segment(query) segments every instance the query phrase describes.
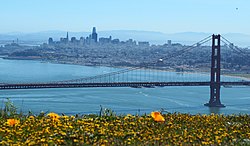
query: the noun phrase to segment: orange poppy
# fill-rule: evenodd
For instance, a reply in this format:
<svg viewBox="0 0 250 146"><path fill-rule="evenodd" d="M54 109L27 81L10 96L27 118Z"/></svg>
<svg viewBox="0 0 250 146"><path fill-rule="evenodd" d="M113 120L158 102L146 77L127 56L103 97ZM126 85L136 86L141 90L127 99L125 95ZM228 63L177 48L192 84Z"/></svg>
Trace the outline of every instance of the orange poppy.
<svg viewBox="0 0 250 146"><path fill-rule="evenodd" d="M164 117L159 113L161 112L151 112L151 115L154 120L154 121L159 122L164 122L165 121Z"/></svg>
<svg viewBox="0 0 250 146"><path fill-rule="evenodd" d="M10 126L14 126L20 123L20 121L15 119L7 119L7 124Z"/></svg>

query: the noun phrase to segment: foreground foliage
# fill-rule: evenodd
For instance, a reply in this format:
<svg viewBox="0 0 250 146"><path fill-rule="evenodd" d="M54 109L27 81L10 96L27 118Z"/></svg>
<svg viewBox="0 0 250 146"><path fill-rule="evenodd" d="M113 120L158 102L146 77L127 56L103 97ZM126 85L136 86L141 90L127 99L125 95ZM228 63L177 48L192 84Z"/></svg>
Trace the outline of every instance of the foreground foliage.
<svg viewBox="0 0 250 146"><path fill-rule="evenodd" d="M250 145L250 115L234 115L230 116L218 115L194 115L174 113L161 115L158 113L151 113L151 115L139 116L125 115L127 116L104 115L106 116L89 115L85 115L81 117L67 116L60 116L54 113L47 114L49 115L29 116L4 117L0 118L0 145L11 145L15 144L20 145L40 145L44 144L49 145L131 145L189 145L193 144L202 145ZM161 116L159 121L159 115Z"/></svg>

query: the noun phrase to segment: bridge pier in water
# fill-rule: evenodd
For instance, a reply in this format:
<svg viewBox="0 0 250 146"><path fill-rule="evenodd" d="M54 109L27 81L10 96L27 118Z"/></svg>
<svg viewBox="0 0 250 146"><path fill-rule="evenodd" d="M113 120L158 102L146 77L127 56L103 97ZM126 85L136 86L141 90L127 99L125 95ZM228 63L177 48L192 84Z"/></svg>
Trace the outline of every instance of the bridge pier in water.
<svg viewBox="0 0 250 146"><path fill-rule="evenodd" d="M214 107L225 107L225 105L221 104L220 97L220 89L221 85L220 80L220 68L221 70L220 63L221 56L220 47L220 35L214 35L213 33L212 38L212 47L211 64L211 72L210 89L210 99L208 103L204 104L205 106Z"/></svg>

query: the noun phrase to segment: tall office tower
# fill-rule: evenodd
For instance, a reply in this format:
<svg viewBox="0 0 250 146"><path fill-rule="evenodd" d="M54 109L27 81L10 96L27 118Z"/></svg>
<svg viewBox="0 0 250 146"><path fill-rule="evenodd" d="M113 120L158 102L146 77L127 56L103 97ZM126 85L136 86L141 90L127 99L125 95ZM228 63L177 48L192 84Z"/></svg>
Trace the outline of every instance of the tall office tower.
<svg viewBox="0 0 250 146"><path fill-rule="evenodd" d="M54 39L50 37L48 40L48 44L50 45L54 43L53 40Z"/></svg>
<svg viewBox="0 0 250 146"><path fill-rule="evenodd" d="M67 33L67 37L66 35L67 43L69 40L68 31Z"/></svg>
<svg viewBox="0 0 250 146"><path fill-rule="evenodd" d="M95 41L93 42L97 42L97 36L96 29L97 28L93 27L92 34L92 39Z"/></svg>

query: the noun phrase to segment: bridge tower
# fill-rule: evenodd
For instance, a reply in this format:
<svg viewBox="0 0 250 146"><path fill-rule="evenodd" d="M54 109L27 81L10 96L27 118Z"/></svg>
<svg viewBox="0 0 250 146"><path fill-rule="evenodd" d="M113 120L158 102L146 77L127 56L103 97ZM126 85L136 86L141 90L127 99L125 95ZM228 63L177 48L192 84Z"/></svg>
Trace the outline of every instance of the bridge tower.
<svg viewBox="0 0 250 146"><path fill-rule="evenodd" d="M221 57L220 46L220 35L214 35L213 33L212 38L212 47L211 64L211 71L210 88L210 98L209 103L204 104L205 106L214 107L225 107L222 103L221 105L220 96L220 86L221 88L220 81L220 61Z"/></svg>

